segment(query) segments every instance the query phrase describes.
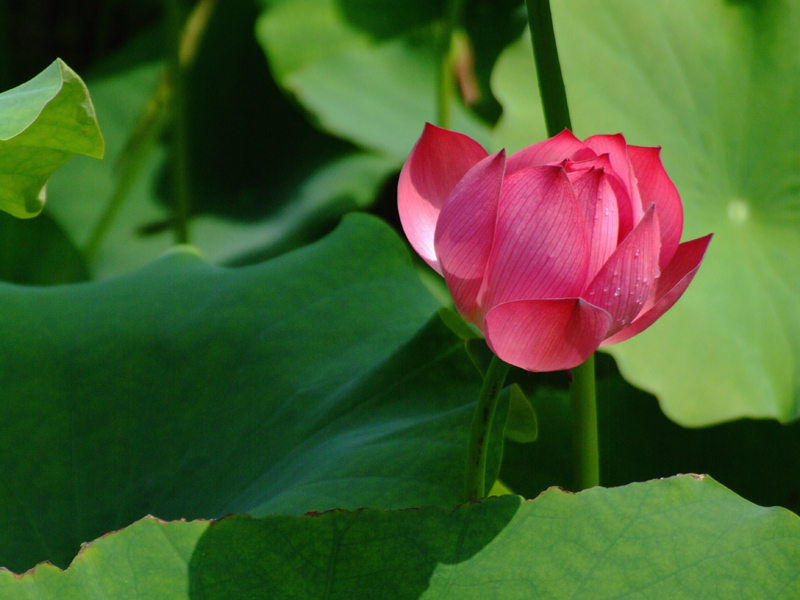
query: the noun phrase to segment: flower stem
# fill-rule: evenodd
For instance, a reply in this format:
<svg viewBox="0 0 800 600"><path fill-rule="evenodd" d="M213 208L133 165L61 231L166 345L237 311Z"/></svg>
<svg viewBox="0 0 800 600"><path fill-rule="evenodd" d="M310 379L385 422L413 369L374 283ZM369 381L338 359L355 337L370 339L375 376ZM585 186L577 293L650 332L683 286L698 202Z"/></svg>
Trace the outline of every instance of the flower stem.
<svg viewBox="0 0 800 600"><path fill-rule="evenodd" d="M485 497L486 477L486 469L489 439L500 393L510 366L494 355L487 370L476 407L469 436L466 467L465 489L467 501L479 500Z"/></svg>
<svg viewBox="0 0 800 600"><path fill-rule="evenodd" d="M461 12L463 0L448 0L445 13L439 33L437 47L437 125L448 130L450 123L450 108L454 83L454 77L452 65L452 44L453 34Z"/></svg>
<svg viewBox="0 0 800 600"><path fill-rule="evenodd" d="M565 129L572 130L564 84L559 61L550 7L549 0L526 0L529 21L540 92L548 136L552 137Z"/></svg>
<svg viewBox="0 0 800 600"><path fill-rule="evenodd" d="M173 94L172 98L173 140L172 144L173 166L173 196L175 198L174 215L175 237L178 244L185 244L189 242L188 224L190 211L189 155L186 85L184 68L181 62L181 36L183 29L183 18L181 0L163 0L168 22L168 33L170 45L169 54L169 71L172 82Z"/></svg>
<svg viewBox="0 0 800 600"><path fill-rule="evenodd" d="M599 485L599 460L595 381L594 355L591 355L585 362L572 370L573 379L570 388L573 449L574 483L577 491L583 490Z"/></svg>

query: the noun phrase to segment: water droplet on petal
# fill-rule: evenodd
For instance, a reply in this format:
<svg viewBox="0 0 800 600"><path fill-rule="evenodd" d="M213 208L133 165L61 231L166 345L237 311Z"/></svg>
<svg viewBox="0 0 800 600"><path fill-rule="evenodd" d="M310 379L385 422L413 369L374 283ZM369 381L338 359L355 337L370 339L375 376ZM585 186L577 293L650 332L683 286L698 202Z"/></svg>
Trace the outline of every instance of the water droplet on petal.
<svg viewBox="0 0 800 600"><path fill-rule="evenodd" d="M614 293L615 298L616 297L620 295L621 291L622 290L618 287Z"/></svg>

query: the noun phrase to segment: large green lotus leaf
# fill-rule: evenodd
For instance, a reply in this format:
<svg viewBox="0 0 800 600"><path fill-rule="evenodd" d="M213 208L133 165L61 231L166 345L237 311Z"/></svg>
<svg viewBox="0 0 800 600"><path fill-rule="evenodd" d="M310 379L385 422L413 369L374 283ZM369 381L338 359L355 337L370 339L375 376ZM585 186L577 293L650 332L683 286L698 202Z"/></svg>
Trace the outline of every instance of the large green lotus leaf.
<svg viewBox="0 0 800 600"><path fill-rule="evenodd" d="M218 3L187 77L187 115L191 150L189 157L193 213L189 228L191 242L213 263L241 263L255 256L271 256L321 237L344 212L370 206L386 178L396 169L396 162L372 152L359 151L351 145L317 132L271 79L264 55L253 36L256 7L248 0ZM162 72L162 65L152 51L161 49L160 30L144 34L89 79L95 103L109 142L107 160L102 163L87 160L73 161L54 177L49 186L52 212L80 247L85 247L102 213L131 166L141 161L119 211L90 264L93 275L99 278L130 271L154 259L175 242L170 226L170 164L162 136L148 139L137 126Z"/></svg>
<svg viewBox="0 0 800 600"><path fill-rule="evenodd" d="M522 598L607 599L624 597L725 599L737 597L790 600L800 593L795 567L800 559L800 519L785 510L758 507L738 497L708 477L682 476L612 489L597 488L574 495L553 488L531 502L511 495L462 505L451 511L444 509L334 511L303 516L228 517L216 522L163 523L149 517L86 546L65 573L45 564L19 578L0 570L0 598L100 599L136 593L138 597L188 599L266 598L375 600Z"/></svg>
<svg viewBox="0 0 800 600"><path fill-rule="evenodd" d="M46 558L63 567L74 555L80 543L126 525L149 513L168 519L214 518L232 512L263 514L371 506L388 508L454 504L463 498L463 463L468 429L481 381L460 340L436 315L439 305L418 280L404 245L388 226L373 217L354 215L323 241L256 266L231 269L212 266L181 249L138 271L98 282L41 289L0 284L1 413L0 564L21 571ZM492 470L499 468L499 446L493 445Z"/></svg>
<svg viewBox="0 0 800 600"><path fill-rule="evenodd" d="M703 2L664 0L650 2L565 0L554 5L554 19L573 123L578 136L622 131L631 144L663 146L662 160L682 195L685 211L685 240L714 231L715 235L703 265L684 298L651 329L630 341L609 348L627 379L657 395L667 416L684 425L699 426L746 416L793 420L800 414L800 310L800 196L797 189L800 166L800 112L798 102L800 86L800 5L790 1L744 2ZM510 110L496 143L515 150L523 139L506 133L529 129L532 142L540 138L540 131L515 118L527 109L536 90L529 39L524 37L502 60L495 81L495 93ZM529 81L526 91L519 81Z"/></svg>
<svg viewBox="0 0 800 600"><path fill-rule="evenodd" d="M726 599L732 597L791 599L800 594L797 565L800 560L800 518L785 510L759 507L743 500L706 476L684 476L611 489L596 488L575 495L553 488L531 502L511 495L461 506L449 513L440 508L388 513L383 511L333 512L311 517L228 518L214 524L199 541L190 566L193 595L210 600L237 597L259 598L418 599L554 598L598 600L626 597Z"/></svg>
<svg viewBox="0 0 800 600"><path fill-rule="evenodd" d="M329 0L282 0L267 3L257 26L257 36L267 54L276 79L302 103L325 129L365 147L385 152L399 162L405 159L421 133L424 122L436 120L436 82L435 29L431 22L402 32L380 25L392 22L406 26L419 23L434 10L411 10L397 20L391 15L408 10L406 3L387 3L374 10L387 18L377 24L379 29L357 27L370 19L352 17L359 14L358 2ZM468 113L460 103L454 101L451 127L483 141L488 138L488 128ZM376 38L377 33L393 36Z"/></svg>
<svg viewBox="0 0 800 600"><path fill-rule="evenodd" d="M20 218L34 217L41 212L45 199L44 186L54 171L78 153L102 159L104 145L88 90L80 77L58 58L44 71L26 83L0 94L0 209Z"/></svg>

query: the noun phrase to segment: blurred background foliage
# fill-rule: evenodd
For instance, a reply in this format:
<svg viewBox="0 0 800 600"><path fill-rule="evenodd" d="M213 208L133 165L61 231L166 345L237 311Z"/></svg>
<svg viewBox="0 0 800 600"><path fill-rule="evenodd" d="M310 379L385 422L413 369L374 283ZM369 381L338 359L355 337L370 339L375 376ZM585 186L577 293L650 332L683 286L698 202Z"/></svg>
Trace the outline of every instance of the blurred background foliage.
<svg viewBox="0 0 800 600"><path fill-rule="evenodd" d="M175 243L174 176L175 114L185 119L190 207L189 239L211 263L249 265L306 244L329 232L347 211L371 211L397 227L395 187L397 172L426 121L440 121L436 100L442 29L447 20L445 2L384 3L367 0L228 0L179 3L183 21L190 24L183 35L183 105L176 106L175 81L167 75L170 32L162 2L106 0L0 0L0 89L8 89L31 78L59 56L87 80L108 148L103 162L79 156L59 171L50 182L44 215L25 222L0 214L0 277L15 283L47 285L111 277L147 264ZM741 419L742 415L769 416L752 408L682 423L706 428L686 429L665 418L655 396L627 384L609 355L600 362L600 420L604 485L615 485L685 472L707 472L733 490L760 504L800 507L800 425ZM489 146L524 130L532 143L544 136L532 72L513 72L495 86L496 63L513 60L507 52L525 30L525 8L519 0L470 0L465 3L452 48L453 99L448 122ZM536 375L515 373L538 413L539 438L532 444L507 444L502 476L511 489L531 497L551 485L570 486L567 381L563 374ZM782 350L778 361L796 382L795 339L781 346L762 339L764 351ZM725 403L725 396L682 395L676 404ZM588 97L566 67L567 85L581 89L576 104L586 106ZM743 18L764 26L771 21L757 11ZM770 415L790 422L793 409ZM567 9L554 2L556 24ZM759 351L757 339L743 341L749 351ZM496 89L510 95L505 111ZM724 10L756 11L749 4ZM530 112L519 106L519 98L529 100ZM689 376L702 378L703 363ZM796 141L787 151L797 159ZM784 267L791 277L794 261ZM797 57L787 59L796 70ZM688 375L672 372L676 380Z"/></svg>

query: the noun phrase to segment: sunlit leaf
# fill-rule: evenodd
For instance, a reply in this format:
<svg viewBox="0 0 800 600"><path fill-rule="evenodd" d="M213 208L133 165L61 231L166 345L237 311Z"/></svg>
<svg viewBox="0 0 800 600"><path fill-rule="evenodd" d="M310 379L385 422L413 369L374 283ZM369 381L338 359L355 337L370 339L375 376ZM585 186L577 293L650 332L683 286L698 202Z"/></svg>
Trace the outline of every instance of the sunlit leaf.
<svg viewBox="0 0 800 600"><path fill-rule="evenodd" d="M444 509L334 511L304 516L229 517L216 522L164 523L148 518L88 545L65 573L44 565L20 578L0 570L0 599L50 598L56 600L125 597L225 600L232 598L315 600L319 598L408 600L537 598L609 600L624 597L727 599L737 597L790 600L800 594L796 568L800 555L800 518L782 509L765 509L746 502L708 477L685 476L609 489L597 488L573 495L554 488L527 503L517 496L504 496Z"/></svg>
<svg viewBox="0 0 800 600"><path fill-rule="evenodd" d="M304 105L326 130L365 147L381 151L399 161L406 158L426 121L435 121L437 113L436 80L436 44L435 9L416 3L410 8L405 4L387 3L371 10L386 17L379 23L366 17L357 9L358 1L344 0L341 9L337 0L283 0L268 3L258 23L257 34L278 80ZM488 136L488 127L467 112L462 103L453 102L453 121L450 126L485 142Z"/></svg>
<svg viewBox="0 0 800 600"><path fill-rule="evenodd" d="M33 79L13 89L0 94L0 209L20 218L28 218L38 215L44 206L45 196L44 186L54 171L78 153L102 159L104 145L87 88L79 76L59 58Z"/></svg>

